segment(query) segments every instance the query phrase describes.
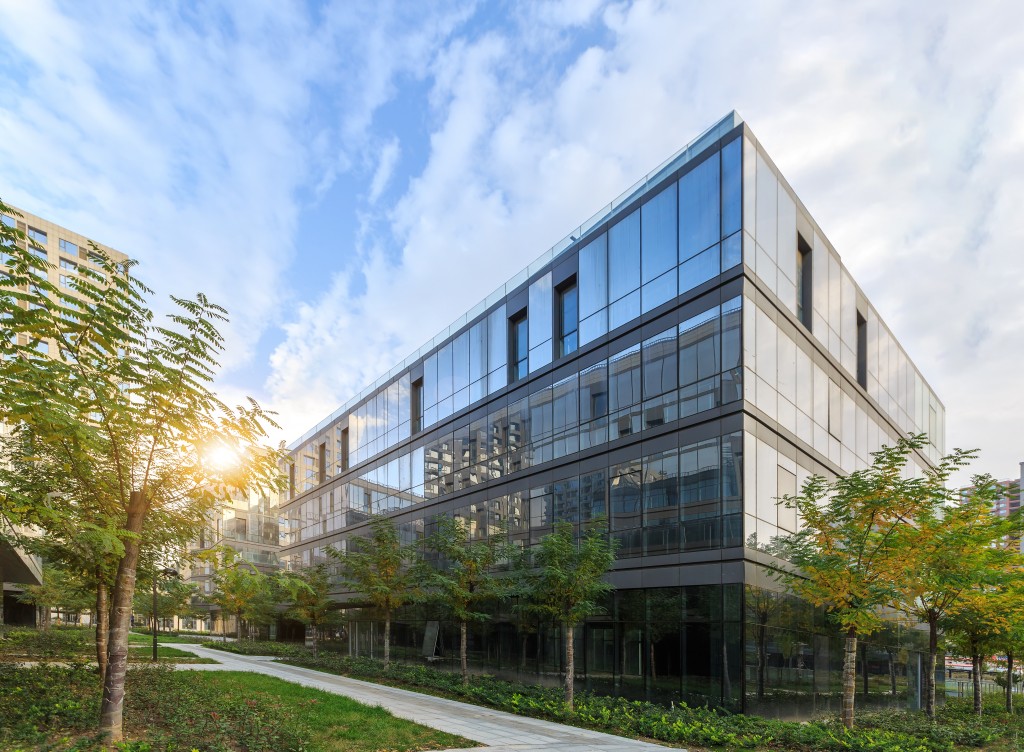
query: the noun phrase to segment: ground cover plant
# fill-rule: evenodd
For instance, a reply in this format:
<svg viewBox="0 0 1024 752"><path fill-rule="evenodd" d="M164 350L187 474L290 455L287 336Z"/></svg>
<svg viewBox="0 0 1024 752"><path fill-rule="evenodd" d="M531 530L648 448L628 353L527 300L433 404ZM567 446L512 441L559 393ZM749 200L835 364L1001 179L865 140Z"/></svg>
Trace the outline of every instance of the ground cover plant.
<svg viewBox="0 0 1024 752"><path fill-rule="evenodd" d="M289 658L303 659L312 654L303 644L268 641L237 641L227 642L211 640L201 644L205 647L240 655L253 656L271 656Z"/></svg>
<svg viewBox="0 0 1024 752"><path fill-rule="evenodd" d="M94 633L90 628L74 627L52 628L44 631L31 628L9 628L0 631L0 661L7 662L34 661L95 661L95 650ZM216 663L210 659L202 658L176 648L164 646L158 644L158 659L176 663ZM130 639L128 658L131 662L150 661L152 656L151 637L144 640Z"/></svg>
<svg viewBox="0 0 1024 752"><path fill-rule="evenodd" d="M127 685L125 727L127 742L120 748L126 752L168 752L194 749L203 752L310 752L340 750L355 752L422 750L472 746L470 741L399 719L379 708L372 708L343 697L303 687L271 677L238 672L190 672L153 666L130 669ZM25 667L0 664L0 750L104 750L94 729L102 691L95 674L81 665Z"/></svg>
<svg viewBox="0 0 1024 752"><path fill-rule="evenodd" d="M169 632L160 632L158 635L158 644L168 643L187 644L196 644L200 645L208 642L211 638L210 633L194 634L177 633ZM152 634L133 632L128 634L128 640L130 645L146 644L152 645Z"/></svg>
<svg viewBox="0 0 1024 752"><path fill-rule="evenodd" d="M288 663L488 706L523 715L544 718L632 737L642 737L670 744L721 750L745 749L811 751L824 750L859 752L944 752L983 748L995 751L1017 749L1017 739L1024 739L1024 714L1005 714L995 697L982 716L972 714L970 700L953 700L937 710L934 723L924 713L896 711L862 713L860 726L847 730L838 719L820 720L803 723L780 721L679 704L669 708L652 703L578 693L573 711L568 709L561 689L501 680L487 675L472 675L464 685L461 675L421 665L393 663L385 669L381 661L322 653L315 659L306 650L306 657L284 659Z"/></svg>

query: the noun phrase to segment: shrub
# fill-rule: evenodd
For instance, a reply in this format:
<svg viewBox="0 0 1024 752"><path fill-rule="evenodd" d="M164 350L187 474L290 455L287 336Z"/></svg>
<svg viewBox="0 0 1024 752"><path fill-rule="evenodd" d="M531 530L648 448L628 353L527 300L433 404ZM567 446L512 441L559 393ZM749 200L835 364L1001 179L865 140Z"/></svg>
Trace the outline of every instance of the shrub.
<svg viewBox="0 0 1024 752"><path fill-rule="evenodd" d="M374 659L321 654L315 660L307 651L304 657L291 659L290 663L393 685L411 687L524 715L545 718L634 737L643 737L674 744L733 749L782 749L809 752L818 750L840 752L947 752L957 747L976 748L1020 732L1021 721L994 714L981 719L964 712L968 705L951 702L939 712L938 722L932 724L923 713L892 711L860 714L857 728L849 731L836 721L786 722L681 704L668 708L653 703L587 694L577 696L575 712L568 712L560 689L500 680L488 675L471 676L468 685L463 686L460 675L419 664L392 663L387 669Z"/></svg>
<svg viewBox="0 0 1024 752"><path fill-rule="evenodd" d="M95 649L95 632L89 627L55 627L45 630L39 630L32 628L6 628L0 636L0 654L32 660L70 660L76 656L91 655Z"/></svg>

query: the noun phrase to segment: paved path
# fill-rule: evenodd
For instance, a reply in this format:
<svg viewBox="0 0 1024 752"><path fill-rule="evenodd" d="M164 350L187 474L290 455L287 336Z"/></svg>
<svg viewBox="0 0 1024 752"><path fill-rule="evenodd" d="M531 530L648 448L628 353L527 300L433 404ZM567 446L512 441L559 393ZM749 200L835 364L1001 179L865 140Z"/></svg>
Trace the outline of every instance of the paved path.
<svg viewBox="0 0 1024 752"><path fill-rule="evenodd" d="M383 707L399 717L476 741L490 748L487 752L546 752L556 749L560 752L664 752L665 747L599 732L517 715L446 699L275 662L272 658L243 656L187 644L173 644L177 648L217 660L220 664L180 664L179 668L191 670L218 670L249 671L269 675L299 684L346 696L369 705Z"/></svg>

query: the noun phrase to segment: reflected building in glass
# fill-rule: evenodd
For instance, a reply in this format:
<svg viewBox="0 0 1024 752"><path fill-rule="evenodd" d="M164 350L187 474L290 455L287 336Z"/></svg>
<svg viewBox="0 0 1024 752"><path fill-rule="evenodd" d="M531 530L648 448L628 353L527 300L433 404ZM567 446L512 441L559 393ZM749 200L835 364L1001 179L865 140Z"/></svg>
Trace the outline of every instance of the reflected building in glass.
<svg viewBox="0 0 1024 752"><path fill-rule="evenodd" d="M944 452L944 408L841 262L838 255L741 119L732 112L381 379L293 444L290 489L281 503L284 565L297 568L326 560L324 549L366 534L370 514L389 514L409 543L424 538L437 514L461 516L481 540L503 529L522 546L534 545L560 520L583 528L602 515L619 545L606 612L579 629L579 681L593 691L796 717L837 706L842 656L838 634L819 611L780 595L768 571L774 562L758 546L796 529L800 521L775 498L796 491L811 474L838 475L866 466L876 449L906 433L926 432L935 444L913 459L920 470ZM557 630L526 621L509 606L496 606L493 620L471 628L471 661L481 670L538 682L558 682L561 652ZM864 647L861 670L869 703L914 703L920 680L917 632L895 628ZM443 615L419 608L405 613L394 638L410 660L453 655L458 630ZM382 625L339 587L349 620L344 636L352 653L379 653Z"/></svg>

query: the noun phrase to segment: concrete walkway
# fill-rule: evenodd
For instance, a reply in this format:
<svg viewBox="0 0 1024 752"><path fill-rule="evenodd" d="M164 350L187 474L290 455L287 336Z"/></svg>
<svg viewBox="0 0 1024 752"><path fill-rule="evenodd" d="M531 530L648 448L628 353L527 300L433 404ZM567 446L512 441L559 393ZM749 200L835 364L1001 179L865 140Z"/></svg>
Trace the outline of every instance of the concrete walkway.
<svg viewBox="0 0 1024 752"><path fill-rule="evenodd" d="M545 752L556 749L560 752L664 752L665 747L599 732L517 715L446 699L275 662L273 658L242 656L192 645L166 643L171 646L219 661L219 665L209 664L180 664L178 668L189 670L223 670L256 672L303 685L346 696L372 706L381 706L399 717L476 741L490 748L487 752Z"/></svg>

